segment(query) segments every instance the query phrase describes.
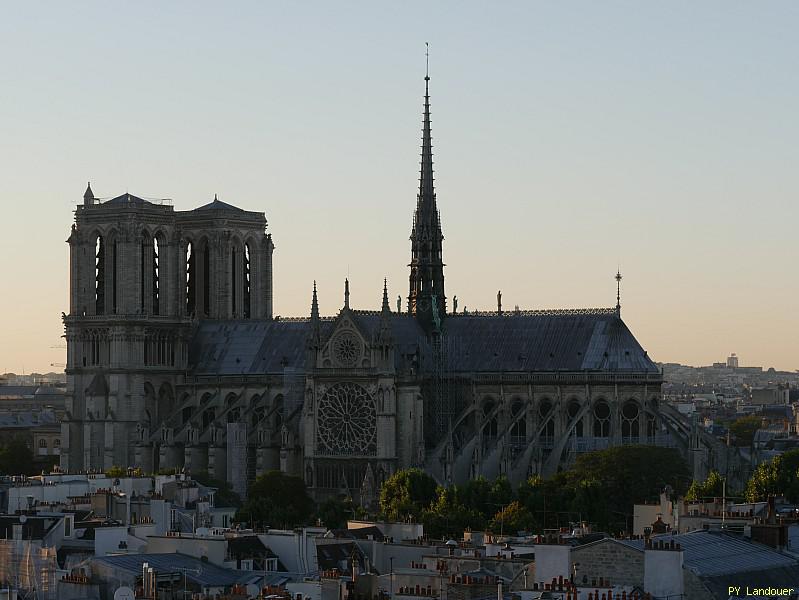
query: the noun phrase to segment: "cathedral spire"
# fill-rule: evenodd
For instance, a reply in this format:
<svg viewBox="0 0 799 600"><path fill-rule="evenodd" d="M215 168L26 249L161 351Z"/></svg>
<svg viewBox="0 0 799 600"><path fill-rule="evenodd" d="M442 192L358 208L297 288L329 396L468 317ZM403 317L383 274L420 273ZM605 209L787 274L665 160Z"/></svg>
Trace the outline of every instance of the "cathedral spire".
<svg viewBox="0 0 799 600"><path fill-rule="evenodd" d="M432 332L434 322L446 314L446 297L444 291L444 282L442 252L442 242L444 238L441 229L440 218L436 200L433 169L429 85L429 68L426 67L421 159L419 189L411 234L412 250L408 312L418 317L422 325L428 332ZM430 58L426 51L426 64Z"/></svg>
<svg viewBox="0 0 799 600"><path fill-rule="evenodd" d="M345 278L345 289L344 298L345 302L344 304L344 308L349 309L349 296L350 298L349 283L348 278Z"/></svg>
<svg viewBox="0 0 799 600"><path fill-rule="evenodd" d="M311 320L314 322L318 322L320 317L319 312L317 293L316 281L314 279L313 288L312 300L311 313Z"/></svg>
<svg viewBox="0 0 799 600"><path fill-rule="evenodd" d="M617 274L615 275L615 279L617 283L617 299L616 310L617 316L620 316L620 308L621 310L620 301L620 284L622 277L620 273L620 269L617 269Z"/></svg>
<svg viewBox="0 0 799 600"><path fill-rule="evenodd" d="M432 146L430 116L429 87L430 78L428 69L426 69L423 125L422 148L420 174L419 207L428 210L436 211L434 186L432 152Z"/></svg>
<svg viewBox="0 0 799 600"><path fill-rule="evenodd" d="M391 317L392 315L390 307L387 286L387 279L384 279L382 306L380 314L380 326L377 335L377 340L384 344L391 344Z"/></svg>
<svg viewBox="0 0 799 600"><path fill-rule="evenodd" d="M387 278L384 278L383 298L382 303L382 313L387 314L385 313L390 313L390 308L387 287Z"/></svg>
<svg viewBox="0 0 799 600"><path fill-rule="evenodd" d="M314 281L313 287L310 322L310 327L307 333L306 340L307 357L309 366L315 363L315 353L319 348L321 341L321 322L320 318L317 294L316 281Z"/></svg>

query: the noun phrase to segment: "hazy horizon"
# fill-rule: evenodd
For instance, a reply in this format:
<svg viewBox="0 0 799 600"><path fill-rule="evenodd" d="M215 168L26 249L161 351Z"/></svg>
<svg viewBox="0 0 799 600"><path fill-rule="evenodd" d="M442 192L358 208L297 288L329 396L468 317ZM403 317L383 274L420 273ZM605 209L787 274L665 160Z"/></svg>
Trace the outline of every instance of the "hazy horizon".
<svg viewBox="0 0 799 600"><path fill-rule="evenodd" d="M0 48L8 59L0 73L1 187L4 211L0 266L5 293L0 296L0 372L46 372L65 360L60 314L68 309L68 234L88 179L98 198L128 193L147 198L173 198L176 210L190 210L214 198L265 214L275 243L274 297L275 315L309 315L312 281L317 280L321 312L334 315L343 304L343 279L349 277L354 308L379 308L385 276L392 301L407 296L411 220L418 186L425 42L430 41L430 88L437 199L442 219L447 296L458 295L459 308L494 310L500 288L505 310L615 306L617 268L622 269L622 317L653 360L702 366L738 353L742 366L799 370L799 333L796 223L799 43L795 35L799 6L789 3L747 4L529 3L279 4L147 3L120 5L86 3L13 6L0 24Z"/></svg>

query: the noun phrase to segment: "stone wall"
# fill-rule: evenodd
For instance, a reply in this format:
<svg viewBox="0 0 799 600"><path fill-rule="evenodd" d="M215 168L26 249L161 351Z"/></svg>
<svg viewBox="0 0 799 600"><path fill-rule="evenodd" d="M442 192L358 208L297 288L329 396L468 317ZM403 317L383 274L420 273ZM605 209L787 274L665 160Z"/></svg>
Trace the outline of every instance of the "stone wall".
<svg viewBox="0 0 799 600"><path fill-rule="evenodd" d="M602 540L574 548L572 552L572 562L577 565L577 583L582 584L585 576L590 585L592 580L609 579L612 585L637 586L643 587L644 581L644 552L629 547L615 540L607 538Z"/></svg>

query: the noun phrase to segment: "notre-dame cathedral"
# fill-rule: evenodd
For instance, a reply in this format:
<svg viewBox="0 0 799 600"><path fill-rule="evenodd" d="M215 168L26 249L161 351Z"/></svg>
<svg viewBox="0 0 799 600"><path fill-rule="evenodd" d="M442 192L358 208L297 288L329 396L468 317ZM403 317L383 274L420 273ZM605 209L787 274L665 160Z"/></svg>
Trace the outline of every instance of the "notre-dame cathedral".
<svg viewBox="0 0 799 600"><path fill-rule="evenodd" d="M62 435L61 468L71 471L135 465L148 472L179 467L229 481L241 493L258 474L276 468L302 477L317 498L346 493L365 504L373 503L381 482L398 468L421 466L442 482L461 482L474 476L506 476L517 482L534 473L551 474L583 452L628 443L671 445L671 438L659 415L662 375L621 319L619 299L614 308L569 310L503 310L499 293L495 312L469 312L449 303L445 291L442 227L434 189L429 96L426 76L420 182L412 224L409 287L405 311L382 289L382 304L375 310L352 309L346 281L341 310L334 316L320 316L314 283L308 316L293 318L273 317L273 243L264 214L245 211L216 199L189 212L127 194L102 201L87 187L70 234L70 306L64 321L68 352L68 400Z"/></svg>

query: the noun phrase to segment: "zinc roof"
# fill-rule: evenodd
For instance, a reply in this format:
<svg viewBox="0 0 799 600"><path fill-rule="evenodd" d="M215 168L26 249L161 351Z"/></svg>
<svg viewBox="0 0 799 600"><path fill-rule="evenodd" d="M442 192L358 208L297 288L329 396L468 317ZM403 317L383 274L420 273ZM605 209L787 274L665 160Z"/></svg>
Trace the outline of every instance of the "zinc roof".
<svg viewBox="0 0 799 600"><path fill-rule="evenodd" d="M612 310L558 311L523 314L458 315L447 317L442 323L448 371L456 372L490 372L615 371L635 373L659 373L658 367L648 356L619 316ZM221 375L279 373L286 367L304 369L306 342L310 320L275 320L202 321L191 344L190 363L193 373ZM419 367L423 372L432 368L430 340L412 315L392 313L389 318L397 368L401 368L413 354L419 353ZM380 312L350 311L350 317L366 339L371 339L380 328ZM327 318L320 323L323 341L331 335L336 325L335 319Z"/></svg>
<svg viewBox="0 0 799 600"><path fill-rule="evenodd" d="M796 574L799 575L799 563L794 559L763 545L729 534L718 532L697 531L676 535L654 536L653 540L673 541L680 544L684 552L684 566L701 577L713 577L753 571L786 568L796 569ZM644 539L637 540L618 540L624 544L644 550Z"/></svg>
<svg viewBox="0 0 799 600"><path fill-rule="evenodd" d="M151 553L149 554L128 554L110 555L93 559L114 569L137 575L142 573L142 565L146 562L158 573L183 573L185 568L186 577L201 586L214 587L221 587L228 586L253 578L253 572L242 572L218 566L208 562L204 562L194 557L178 553Z"/></svg>

